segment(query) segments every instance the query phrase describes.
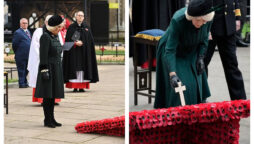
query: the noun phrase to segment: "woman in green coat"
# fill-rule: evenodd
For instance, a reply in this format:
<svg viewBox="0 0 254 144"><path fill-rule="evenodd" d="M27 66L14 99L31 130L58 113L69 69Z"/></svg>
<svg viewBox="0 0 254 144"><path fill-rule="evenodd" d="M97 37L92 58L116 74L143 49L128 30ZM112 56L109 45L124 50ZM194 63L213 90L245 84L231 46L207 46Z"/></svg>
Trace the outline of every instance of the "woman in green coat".
<svg viewBox="0 0 254 144"><path fill-rule="evenodd" d="M186 86L186 90L184 92L183 91L186 105L198 104L206 100L206 98L210 96L210 92L207 81L207 77L204 72L204 63L203 59L208 45L208 41L209 33L214 13L211 0L192 0L189 4L187 8L183 8L177 11L174 15L167 30L160 40L158 45L157 54L156 82L156 87L155 108L162 108L180 106L181 104L179 93L175 93L175 87L177 87L179 82Z"/></svg>
<svg viewBox="0 0 254 144"><path fill-rule="evenodd" d="M48 25L46 25L46 29L40 39L40 61L38 74L36 88L35 93L35 97L39 98L43 98L43 107L45 119L44 120L44 126L46 127L55 128L56 126L60 126L63 124L56 122L56 121L54 117L54 106L55 98L64 98L64 87L62 67L61 59L62 47L58 39L58 33L62 27L63 23L62 25L63 20L60 15L56 15L51 17L48 21Z"/></svg>

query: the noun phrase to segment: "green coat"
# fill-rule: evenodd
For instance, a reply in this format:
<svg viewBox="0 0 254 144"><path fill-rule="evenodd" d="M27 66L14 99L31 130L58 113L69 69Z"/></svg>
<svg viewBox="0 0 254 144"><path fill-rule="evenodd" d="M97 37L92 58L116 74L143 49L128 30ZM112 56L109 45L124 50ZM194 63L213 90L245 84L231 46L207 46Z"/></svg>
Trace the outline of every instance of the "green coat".
<svg viewBox="0 0 254 144"><path fill-rule="evenodd" d="M174 89L171 88L169 78L169 72L175 72L182 82L186 87L186 91L184 91L184 94L186 105L196 104L210 96L210 92L207 81L207 77L204 71L204 73L200 75L197 75L196 65L197 57L205 53L208 45L208 38L211 25L212 22L208 22L199 29L195 28L191 21L188 21L185 16L186 8L182 8L175 13L171 21L170 25L160 40L158 45L157 52L156 82L156 94L154 107L159 108L172 107L181 105L179 93L175 93Z"/></svg>
<svg viewBox="0 0 254 144"><path fill-rule="evenodd" d="M40 39L40 62L36 86L35 97L40 98L64 98L64 86L63 77L62 64L61 59L62 47L58 39L56 38L59 36L53 36L50 32L46 30L43 34ZM49 69L50 73L50 78L51 79L47 80L42 79L41 73L39 72L43 69Z"/></svg>

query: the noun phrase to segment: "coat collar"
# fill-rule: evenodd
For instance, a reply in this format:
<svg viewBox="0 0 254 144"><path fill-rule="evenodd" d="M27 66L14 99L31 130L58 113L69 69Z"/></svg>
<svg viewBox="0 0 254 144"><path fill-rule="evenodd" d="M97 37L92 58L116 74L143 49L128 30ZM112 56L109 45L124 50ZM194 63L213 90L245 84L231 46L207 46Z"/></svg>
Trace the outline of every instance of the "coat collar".
<svg viewBox="0 0 254 144"><path fill-rule="evenodd" d="M54 35L53 33L49 31L45 28L45 31L44 32L49 34L50 37L54 38L58 38L58 35Z"/></svg>
<svg viewBox="0 0 254 144"><path fill-rule="evenodd" d="M84 27L88 27L87 26L85 22L82 22L81 25L81 27L86 28ZM76 23L75 21L74 26L79 26L77 22Z"/></svg>

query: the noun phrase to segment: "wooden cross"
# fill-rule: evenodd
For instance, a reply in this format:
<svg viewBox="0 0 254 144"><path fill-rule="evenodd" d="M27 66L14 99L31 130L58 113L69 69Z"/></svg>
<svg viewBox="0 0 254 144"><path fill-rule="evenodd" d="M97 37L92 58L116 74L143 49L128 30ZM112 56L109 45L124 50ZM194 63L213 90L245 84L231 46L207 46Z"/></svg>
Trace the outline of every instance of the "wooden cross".
<svg viewBox="0 0 254 144"><path fill-rule="evenodd" d="M183 106L187 105L185 103L185 100L183 92L184 90L185 92L186 88L184 85L183 87L181 82L178 82L178 87L175 88L175 92L178 93L179 93L181 102L181 105Z"/></svg>

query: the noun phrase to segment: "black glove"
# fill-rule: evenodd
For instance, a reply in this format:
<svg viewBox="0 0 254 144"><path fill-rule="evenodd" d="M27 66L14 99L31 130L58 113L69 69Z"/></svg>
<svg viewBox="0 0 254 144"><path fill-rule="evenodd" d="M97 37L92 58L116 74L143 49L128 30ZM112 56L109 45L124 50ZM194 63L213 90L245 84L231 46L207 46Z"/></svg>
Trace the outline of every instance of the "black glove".
<svg viewBox="0 0 254 144"><path fill-rule="evenodd" d="M45 69L41 70L42 79L45 80L49 80L50 78L49 70L48 69Z"/></svg>
<svg viewBox="0 0 254 144"><path fill-rule="evenodd" d="M178 86L178 82L180 82L180 80L177 75L174 75L170 77L170 84L172 88L174 88Z"/></svg>
<svg viewBox="0 0 254 144"><path fill-rule="evenodd" d="M203 73L205 69L204 56L199 56L197 60L196 66L197 70L197 74L199 75Z"/></svg>

